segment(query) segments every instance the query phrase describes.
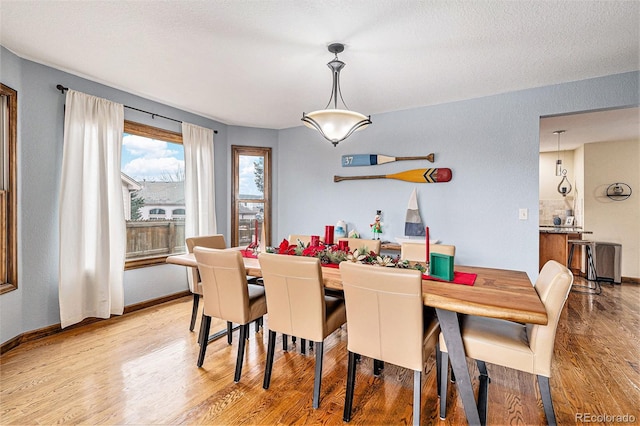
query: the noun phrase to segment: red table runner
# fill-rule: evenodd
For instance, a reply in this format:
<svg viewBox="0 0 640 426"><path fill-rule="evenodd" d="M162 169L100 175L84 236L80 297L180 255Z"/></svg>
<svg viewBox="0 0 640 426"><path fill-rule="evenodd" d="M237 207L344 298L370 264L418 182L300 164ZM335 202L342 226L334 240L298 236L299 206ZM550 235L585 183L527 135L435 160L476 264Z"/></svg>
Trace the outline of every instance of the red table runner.
<svg viewBox="0 0 640 426"><path fill-rule="evenodd" d="M243 249L245 250L240 250L241 253L244 258L257 258L257 255L250 249Z"/></svg>
<svg viewBox="0 0 640 426"><path fill-rule="evenodd" d="M451 281L447 281L436 277L430 276L423 274L423 279L451 283L460 284L472 286L474 285L477 274L454 271L454 279Z"/></svg>

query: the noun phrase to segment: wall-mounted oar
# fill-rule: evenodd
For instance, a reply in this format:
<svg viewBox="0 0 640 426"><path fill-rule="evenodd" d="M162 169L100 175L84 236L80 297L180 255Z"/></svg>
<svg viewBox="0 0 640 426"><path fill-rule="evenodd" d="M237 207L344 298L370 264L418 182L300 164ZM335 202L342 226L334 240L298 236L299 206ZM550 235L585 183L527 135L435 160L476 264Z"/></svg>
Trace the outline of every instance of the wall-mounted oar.
<svg viewBox="0 0 640 426"><path fill-rule="evenodd" d="M434 152L426 156L396 157L374 154L362 154L342 155L342 167L364 166L377 165L397 161L420 160L426 160L432 163L434 162Z"/></svg>
<svg viewBox="0 0 640 426"><path fill-rule="evenodd" d="M429 168L425 169L418 169L408 170L394 174L382 175L350 176L334 176L334 182L339 182L345 180L376 179L394 179L411 182L422 183L436 183L447 182L451 180L452 174L451 169L447 168Z"/></svg>

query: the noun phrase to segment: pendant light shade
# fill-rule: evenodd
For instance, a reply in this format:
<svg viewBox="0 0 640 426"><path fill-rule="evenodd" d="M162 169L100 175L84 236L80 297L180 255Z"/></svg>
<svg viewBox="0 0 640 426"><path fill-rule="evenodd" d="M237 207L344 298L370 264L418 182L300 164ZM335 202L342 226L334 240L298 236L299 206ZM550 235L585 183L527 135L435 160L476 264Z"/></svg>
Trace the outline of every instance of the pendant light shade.
<svg viewBox="0 0 640 426"><path fill-rule="evenodd" d="M334 53L336 57L326 65L332 70L333 80L331 96L325 109L303 114L302 120L307 127L317 130L321 135L335 146L356 131L363 129L372 123L370 117L354 111L350 111L342 98L339 79L341 70L346 64L338 59L337 54L344 50L344 45L339 43L335 43L328 46L329 52ZM338 109L338 96L342 102L344 109ZM333 108L328 107L333 103Z"/></svg>

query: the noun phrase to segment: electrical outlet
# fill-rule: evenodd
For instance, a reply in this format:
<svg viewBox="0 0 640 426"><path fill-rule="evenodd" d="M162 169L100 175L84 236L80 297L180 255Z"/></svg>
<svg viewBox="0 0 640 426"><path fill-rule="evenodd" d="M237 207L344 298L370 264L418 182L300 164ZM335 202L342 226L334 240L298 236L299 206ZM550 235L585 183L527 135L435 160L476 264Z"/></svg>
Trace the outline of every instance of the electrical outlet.
<svg viewBox="0 0 640 426"><path fill-rule="evenodd" d="M522 220L527 220L528 218L528 209L524 208L520 208L519 211L519 219Z"/></svg>

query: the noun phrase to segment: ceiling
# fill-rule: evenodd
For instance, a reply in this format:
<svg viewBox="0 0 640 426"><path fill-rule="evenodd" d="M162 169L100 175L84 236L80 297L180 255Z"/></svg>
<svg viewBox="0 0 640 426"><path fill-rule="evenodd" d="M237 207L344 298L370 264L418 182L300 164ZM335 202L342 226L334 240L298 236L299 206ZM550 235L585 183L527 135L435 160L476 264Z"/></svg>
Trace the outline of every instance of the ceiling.
<svg viewBox="0 0 640 426"><path fill-rule="evenodd" d="M540 152L558 151L558 141L560 144L560 150L573 150L586 143L636 140L640 140L640 108L629 108L590 112L542 118L540 122ZM558 130L565 130L558 139L558 135L553 133Z"/></svg>
<svg viewBox="0 0 640 426"><path fill-rule="evenodd" d="M338 57L347 64L341 75L342 94L349 107L367 115L383 113L631 71L640 69L640 1L583 1L340 0L134 1L0 0L0 43L19 56L43 64L228 124L276 129L300 126L302 113L324 108L330 95L331 73L325 64L333 58L326 48L330 42L344 42L347 49ZM553 119L542 133L558 127L567 129L566 139L573 137L568 125Z"/></svg>

